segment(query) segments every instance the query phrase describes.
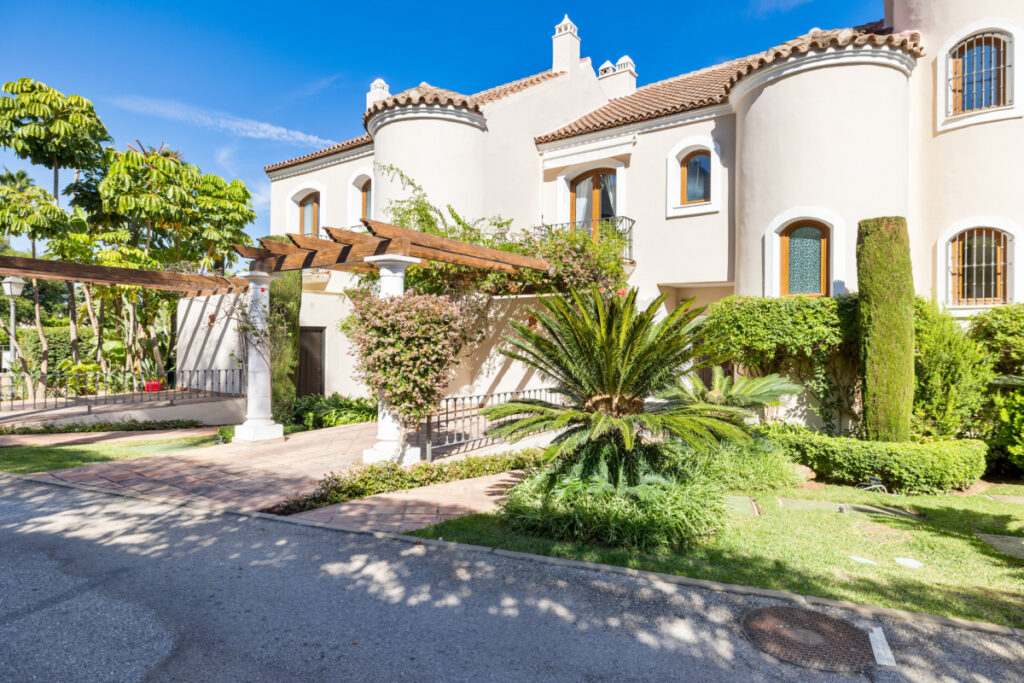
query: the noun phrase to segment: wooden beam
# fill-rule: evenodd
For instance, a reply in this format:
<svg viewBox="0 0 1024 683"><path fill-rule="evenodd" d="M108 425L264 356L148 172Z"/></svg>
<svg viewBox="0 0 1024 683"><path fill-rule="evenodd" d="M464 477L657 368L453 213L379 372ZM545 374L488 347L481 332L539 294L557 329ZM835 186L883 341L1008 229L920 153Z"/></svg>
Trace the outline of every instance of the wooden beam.
<svg viewBox="0 0 1024 683"><path fill-rule="evenodd" d="M361 233L349 230L327 227L323 229L336 242L348 244L361 244L376 243L381 241L386 238L376 236L369 233Z"/></svg>
<svg viewBox="0 0 1024 683"><path fill-rule="evenodd" d="M7 256L0 256L0 276L13 275L25 278L66 281L106 285L134 286L151 289L185 292L207 289L222 291L232 288L248 288L248 280L207 275L113 267Z"/></svg>
<svg viewBox="0 0 1024 683"><path fill-rule="evenodd" d="M334 241L321 239L309 236L291 233L285 234L297 248L326 253L338 252L344 249L349 245L340 244Z"/></svg>
<svg viewBox="0 0 1024 683"><path fill-rule="evenodd" d="M309 251L300 248L295 245L266 238L258 238L264 249L276 255L285 255Z"/></svg>
<svg viewBox="0 0 1024 683"><path fill-rule="evenodd" d="M328 267L340 265L350 265L361 261L368 256L392 254L397 255L409 255L409 241L402 239L381 240L376 244L342 245L331 243L331 250L305 250L289 245L284 245L295 250L291 253L278 254L266 259L255 260L252 264L253 269L268 272L276 272L318 267Z"/></svg>
<svg viewBox="0 0 1024 683"><path fill-rule="evenodd" d="M236 244L231 245L234 249L241 257L249 259L257 259L266 258L273 256L273 252L263 248Z"/></svg>
<svg viewBox="0 0 1024 683"><path fill-rule="evenodd" d="M550 270L551 264L546 260L466 243L451 239L423 233L368 219L363 217L362 222L375 235L394 239L405 238L412 244L455 254L472 257L506 265L545 271Z"/></svg>

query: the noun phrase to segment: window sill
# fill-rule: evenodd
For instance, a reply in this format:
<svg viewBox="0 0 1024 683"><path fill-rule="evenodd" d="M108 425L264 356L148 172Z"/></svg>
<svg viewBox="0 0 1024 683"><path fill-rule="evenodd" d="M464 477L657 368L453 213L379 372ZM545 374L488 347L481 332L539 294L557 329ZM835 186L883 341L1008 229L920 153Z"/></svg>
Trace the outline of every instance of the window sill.
<svg viewBox="0 0 1024 683"><path fill-rule="evenodd" d="M666 217L671 218L711 214L719 212L720 208L716 202L703 202L691 204L670 206L667 207Z"/></svg>
<svg viewBox="0 0 1024 683"><path fill-rule="evenodd" d="M973 125L1017 118L1024 118L1024 109L1017 105L1012 105L1003 107L979 110L947 117L939 123L938 130L940 132L961 128Z"/></svg>
<svg viewBox="0 0 1024 683"><path fill-rule="evenodd" d="M1012 305L1009 303L1002 303L998 304L976 305L947 305L946 309L954 318L966 318L971 317L976 314L985 311L1002 306Z"/></svg>

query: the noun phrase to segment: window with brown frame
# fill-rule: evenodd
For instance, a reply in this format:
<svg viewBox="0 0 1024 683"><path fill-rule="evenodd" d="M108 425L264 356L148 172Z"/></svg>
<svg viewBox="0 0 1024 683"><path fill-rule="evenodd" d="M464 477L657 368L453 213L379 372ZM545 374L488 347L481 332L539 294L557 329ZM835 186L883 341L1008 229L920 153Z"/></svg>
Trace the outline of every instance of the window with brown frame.
<svg viewBox="0 0 1024 683"><path fill-rule="evenodd" d="M710 153L705 150L699 150L689 154L681 161L680 172L681 183L680 196L682 205L710 202L711 183L710 160Z"/></svg>
<svg viewBox="0 0 1024 683"><path fill-rule="evenodd" d="M372 180L367 179L360 188L361 196L361 217L372 218Z"/></svg>
<svg viewBox="0 0 1024 683"><path fill-rule="evenodd" d="M318 192L313 192L306 196L300 203L300 221L299 231L301 235L317 236L319 232L319 206L320 196Z"/></svg>
<svg viewBox="0 0 1024 683"><path fill-rule="evenodd" d="M982 32L971 36L957 44L947 56L948 100L947 115L953 116L974 111L1006 106L1013 103L1012 82L1012 42L1009 35L998 32Z"/></svg>
<svg viewBox="0 0 1024 683"><path fill-rule="evenodd" d="M616 175L614 169L595 169L575 178L571 183L570 220L574 225L591 231L592 236L596 239L601 221L616 217Z"/></svg>
<svg viewBox="0 0 1024 683"><path fill-rule="evenodd" d="M983 306L1009 303L1008 288L1010 264L1008 259L1012 242L1011 235L997 229L980 227L961 231L949 241L948 264L950 275L952 305L961 306Z"/></svg>
<svg viewBox="0 0 1024 683"><path fill-rule="evenodd" d="M789 226L780 234L780 292L782 296L809 296L813 297L828 296L830 291L829 259L830 249L830 231L826 225L812 221L802 221Z"/></svg>

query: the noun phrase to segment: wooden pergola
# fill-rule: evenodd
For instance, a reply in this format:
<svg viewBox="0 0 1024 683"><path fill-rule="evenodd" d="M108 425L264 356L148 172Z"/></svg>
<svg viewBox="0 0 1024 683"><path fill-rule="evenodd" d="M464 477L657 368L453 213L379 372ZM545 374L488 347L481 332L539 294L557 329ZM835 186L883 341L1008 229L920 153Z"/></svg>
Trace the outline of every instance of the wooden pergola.
<svg viewBox="0 0 1024 683"><path fill-rule="evenodd" d="M185 296L195 296L211 294L228 294L245 292L249 285L248 281L241 278L163 271L123 268L0 255L0 276L17 276L29 279L67 281L103 285L121 285L177 292Z"/></svg>
<svg viewBox="0 0 1024 683"><path fill-rule="evenodd" d="M286 234L291 244L264 238L260 240L261 247L232 245L241 257L252 259L251 270L270 273L311 268L359 272L371 271L377 268L365 258L390 255L410 257L514 274L520 268L548 271L551 263L543 259L512 253L411 230L369 219L363 217L362 222L368 233L328 227L322 229L329 239L291 233Z"/></svg>

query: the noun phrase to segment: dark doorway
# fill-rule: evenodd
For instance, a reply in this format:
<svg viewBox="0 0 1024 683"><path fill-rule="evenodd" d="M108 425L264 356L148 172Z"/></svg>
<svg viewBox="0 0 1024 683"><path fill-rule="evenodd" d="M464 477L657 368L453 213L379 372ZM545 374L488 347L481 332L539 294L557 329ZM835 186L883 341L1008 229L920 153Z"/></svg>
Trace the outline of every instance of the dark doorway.
<svg viewBox="0 0 1024 683"><path fill-rule="evenodd" d="M324 368L323 364L324 352L324 328L310 328L302 327L300 331L300 345L298 395L302 396L312 394L324 395Z"/></svg>

